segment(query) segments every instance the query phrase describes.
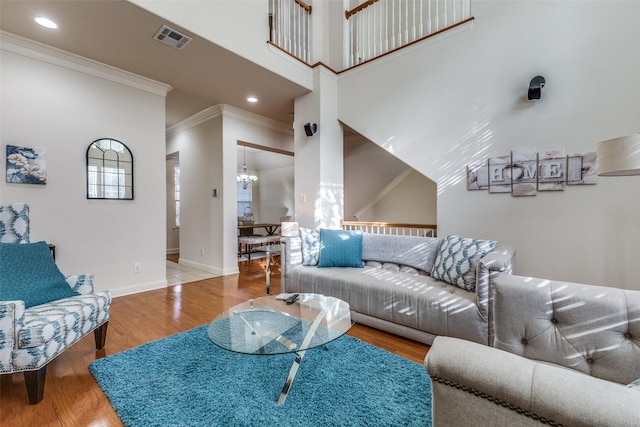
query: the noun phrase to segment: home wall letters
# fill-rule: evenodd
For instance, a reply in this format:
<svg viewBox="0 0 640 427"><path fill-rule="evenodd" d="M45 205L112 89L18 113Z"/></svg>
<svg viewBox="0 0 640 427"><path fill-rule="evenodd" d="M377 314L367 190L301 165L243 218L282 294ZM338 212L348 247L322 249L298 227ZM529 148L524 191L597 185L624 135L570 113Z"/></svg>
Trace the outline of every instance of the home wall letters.
<svg viewBox="0 0 640 427"><path fill-rule="evenodd" d="M486 161L467 166L467 190L487 190L491 193L511 193L513 197L528 196L534 196L541 191L563 191L567 185L596 184L597 180L596 152L566 156L564 149L548 150L538 153L535 148L514 149L510 155L490 158Z"/></svg>

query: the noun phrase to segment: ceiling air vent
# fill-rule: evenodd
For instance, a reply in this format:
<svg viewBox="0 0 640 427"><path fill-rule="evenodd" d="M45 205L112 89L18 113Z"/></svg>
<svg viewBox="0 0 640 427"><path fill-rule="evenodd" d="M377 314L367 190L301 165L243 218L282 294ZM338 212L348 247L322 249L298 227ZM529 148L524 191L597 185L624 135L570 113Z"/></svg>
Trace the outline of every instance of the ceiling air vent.
<svg viewBox="0 0 640 427"><path fill-rule="evenodd" d="M165 44L180 50L182 50L188 43L192 41L192 38L177 31L165 25L163 25L154 36L154 40L155 39Z"/></svg>

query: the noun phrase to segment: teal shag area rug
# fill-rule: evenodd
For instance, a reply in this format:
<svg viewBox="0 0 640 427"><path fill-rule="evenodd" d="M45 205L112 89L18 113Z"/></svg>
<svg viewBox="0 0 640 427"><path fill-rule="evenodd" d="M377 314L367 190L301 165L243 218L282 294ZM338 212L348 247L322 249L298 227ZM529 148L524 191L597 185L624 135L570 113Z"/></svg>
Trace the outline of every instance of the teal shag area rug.
<svg viewBox="0 0 640 427"><path fill-rule="evenodd" d="M324 346L307 351L283 406L276 403L295 356L291 354L269 356L237 354L220 348L212 343L207 336L205 325L197 328L94 361L89 368L120 418L126 426L322 426L431 426L431 397L430 380L423 366L348 336L344 336Z"/></svg>

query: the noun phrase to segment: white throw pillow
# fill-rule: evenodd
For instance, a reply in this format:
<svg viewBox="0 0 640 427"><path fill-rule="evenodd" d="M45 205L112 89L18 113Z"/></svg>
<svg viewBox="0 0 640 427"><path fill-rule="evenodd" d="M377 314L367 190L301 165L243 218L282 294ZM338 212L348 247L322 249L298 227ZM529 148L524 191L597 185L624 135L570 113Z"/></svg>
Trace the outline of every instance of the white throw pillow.
<svg viewBox="0 0 640 427"><path fill-rule="evenodd" d="M319 232L320 231L301 227L300 230L300 234L302 241L302 264L306 266L314 266L318 264L319 260L320 248Z"/></svg>
<svg viewBox="0 0 640 427"><path fill-rule="evenodd" d="M639 391L640 391L640 379L638 379L634 381L627 385L627 388L633 389Z"/></svg>

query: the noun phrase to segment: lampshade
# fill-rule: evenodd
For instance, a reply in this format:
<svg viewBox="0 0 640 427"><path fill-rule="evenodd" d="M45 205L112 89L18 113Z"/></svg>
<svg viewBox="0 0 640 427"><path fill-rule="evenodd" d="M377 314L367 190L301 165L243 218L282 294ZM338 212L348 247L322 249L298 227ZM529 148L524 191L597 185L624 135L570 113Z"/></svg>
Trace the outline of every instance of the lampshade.
<svg viewBox="0 0 640 427"><path fill-rule="evenodd" d="M598 175L603 176L619 176L640 175L640 133L629 136L616 138L601 142L597 146Z"/></svg>

